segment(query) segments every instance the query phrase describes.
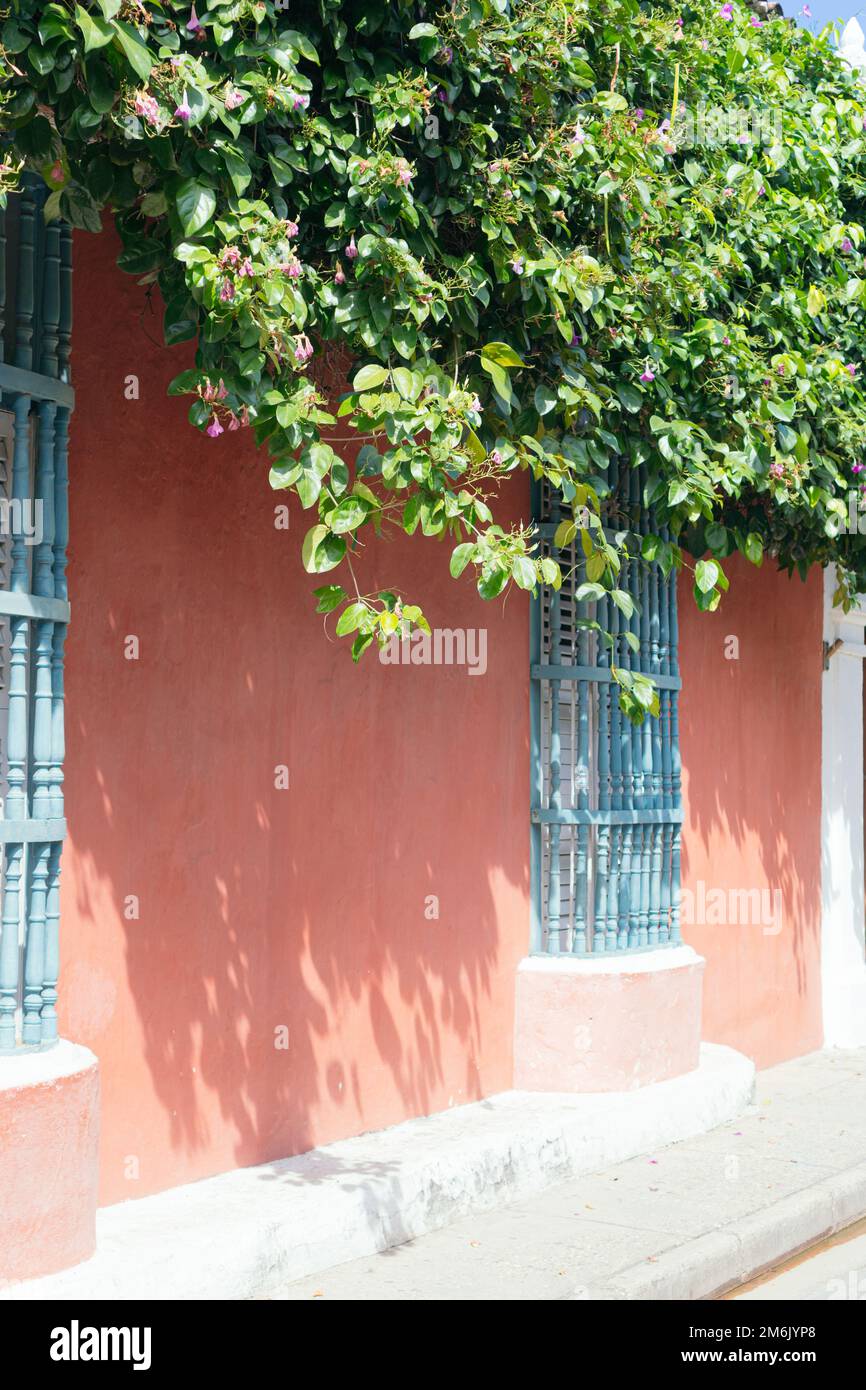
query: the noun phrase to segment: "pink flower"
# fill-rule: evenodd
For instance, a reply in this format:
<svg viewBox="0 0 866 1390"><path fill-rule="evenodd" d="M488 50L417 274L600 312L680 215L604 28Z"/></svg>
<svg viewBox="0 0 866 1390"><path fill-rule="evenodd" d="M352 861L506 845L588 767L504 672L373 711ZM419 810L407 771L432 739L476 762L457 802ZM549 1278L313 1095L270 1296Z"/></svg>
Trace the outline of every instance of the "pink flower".
<svg viewBox="0 0 866 1390"><path fill-rule="evenodd" d="M490 455L491 462L497 466L503 462L503 458L500 452L495 448Z"/></svg>
<svg viewBox="0 0 866 1390"><path fill-rule="evenodd" d="M245 258L240 267L239 274L241 277L252 278L254 277L254 271L252 263L249 258Z"/></svg>
<svg viewBox="0 0 866 1390"><path fill-rule="evenodd" d="M345 283L346 277L341 265L337 265L335 276L335 283L340 284Z"/></svg>
<svg viewBox="0 0 866 1390"><path fill-rule="evenodd" d="M451 64L453 60L453 50L450 46L446 46L439 52L438 57L440 61L446 64Z"/></svg>
<svg viewBox="0 0 866 1390"><path fill-rule="evenodd" d="M726 187L724 190L724 196L729 197L733 196L734 191L732 187Z"/></svg>
<svg viewBox="0 0 866 1390"><path fill-rule="evenodd" d="M524 273L525 266L524 259L518 256L511 263L511 267L515 274L519 276Z"/></svg>
<svg viewBox="0 0 866 1390"><path fill-rule="evenodd" d="M299 232L299 226L297 222L291 221L286 222L286 234L289 239L296 237Z"/></svg>
<svg viewBox="0 0 866 1390"><path fill-rule="evenodd" d="M287 270L288 278L296 279L300 278L302 271L301 263L297 260L295 260L288 265Z"/></svg>
<svg viewBox="0 0 866 1390"><path fill-rule="evenodd" d="M721 8L718 13L721 18L726 21L731 21L733 18L733 5L730 3L726 3Z"/></svg>
<svg viewBox="0 0 866 1390"><path fill-rule="evenodd" d="M709 47L709 43L707 39L702 39L700 45L703 51L707 51Z"/></svg>
<svg viewBox="0 0 866 1390"><path fill-rule="evenodd" d="M234 110L243 104L247 99L247 94L235 88L231 88L226 94L224 99L224 103L227 110Z"/></svg>
<svg viewBox="0 0 866 1390"><path fill-rule="evenodd" d="M856 474L863 470L863 466L861 463L853 463L852 466L852 472Z"/></svg>
<svg viewBox="0 0 866 1390"><path fill-rule="evenodd" d="M236 266L240 260L240 254L236 246L228 245L224 250L219 260L220 267L224 267L229 265Z"/></svg>
<svg viewBox="0 0 866 1390"><path fill-rule="evenodd" d="M190 121L192 114L191 109L185 99L176 108L174 112L174 116L184 122Z"/></svg>
<svg viewBox="0 0 866 1390"><path fill-rule="evenodd" d="M352 235L349 244L345 247L344 252L347 259L354 260L358 255L358 249L355 243L354 233Z"/></svg>
<svg viewBox="0 0 866 1390"><path fill-rule="evenodd" d="M682 29L684 25L683 19L681 17L676 19L675 23L676 27Z"/></svg>
<svg viewBox="0 0 866 1390"><path fill-rule="evenodd" d="M642 373L641 372L640 380L645 383L651 383L655 378L655 374L649 365L647 365Z"/></svg>
<svg viewBox="0 0 866 1390"><path fill-rule="evenodd" d="M851 378L854 379L856 376L856 367L854 363L848 363L845 368Z"/></svg>
<svg viewBox="0 0 866 1390"><path fill-rule="evenodd" d="M232 411L227 429L231 432L237 431L241 426L241 421Z"/></svg>
<svg viewBox="0 0 866 1390"><path fill-rule="evenodd" d="M399 170L398 177L398 181L405 186L411 182L413 176L412 171L408 168L403 168Z"/></svg>
<svg viewBox="0 0 866 1390"><path fill-rule="evenodd" d="M149 124L154 125L158 124L159 114L159 109L157 100L153 97L145 93L141 93L135 97L134 109L137 114L143 117Z"/></svg>
<svg viewBox="0 0 866 1390"><path fill-rule="evenodd" d="M212 438L216 438L224 432L223 426L215 415L213 415L205 433Z"/></svg>
<svg viewBox="0 0 866 1390"><path fill-rule="evenodd" d="M301 335L296 341L294 353L295 358L298 363L302 364L312 357L314 350L310 341L306 335Z"/></svg>
<svg viewBox="0 0 866 1390"><path fill-rule="evenodd" d="M645 112L643 108L636 108L634 112L634 119L639 122L645 118Z"/></svg>
<svg viewBox="0 0 866 1390"><path fill-rule="evenodd" d="M778 479L784 477L785 471L784 466L781 462L777 461L770 465L769 471L771 476Z"/></svg>
<svg viewBox="0 0 866 1390"><path fill-rule="evenodd" d="M853 249L853 244L847 236L842 240L840 249L844 253L850 253Z"/></svg>
<svg viewBox="0 0 866 1390"><path fill-rule="evenodd" d="M470 406L470 410L476 413L481 413L482 409L482 405L480 399L476 394L473 398Z"/></svg>
<svg viewBox="0 0 866 1390"><path fill-rule="evenodd" d="M730 338L726 336L722 339L722 343L725 347L730 345Z"/></svg>
<svg viewBox="0 0 866 1390"><path fill-rule="evenodd" d="M807 4L802 7L802 14L807 18L811 18L812 14L811 10L808 4Z"/></svg>
<svg viewBox="0 0 866 1390"><path fill-rule="evenodd" d="M232 281L227 279L222 282L219 294L220 301L228 302L234 299L235 295L235 287Z"/></svg>
<svg viewBox="0 0 866 1390"><path fill-rule="evenodd" d="M204 31L196 13L196 11L194 3L191 9L189 21L186 26L187 30L196 37L202 36Z"/></svg>
<svg viewBox="0 0 866 1390"><path fill-rule="evenodd" d="M308 95L293 93L291 97L292 106L294 110L302 110L309 106L310 99Z"/></svg>
<svg viewBox="0 0 866 1390"><path fill-rule="evenodd" d="M752 27L758 28L763 27L762 22L756 15L752 15L749 22Z"/></svg>
<svg viewBox="0 0 866 1390"><path fill-rule="evenodd" d="M577 146L582 146L585 142L586 136L579 122L576 125L570 141L571 144Z"/></svg>

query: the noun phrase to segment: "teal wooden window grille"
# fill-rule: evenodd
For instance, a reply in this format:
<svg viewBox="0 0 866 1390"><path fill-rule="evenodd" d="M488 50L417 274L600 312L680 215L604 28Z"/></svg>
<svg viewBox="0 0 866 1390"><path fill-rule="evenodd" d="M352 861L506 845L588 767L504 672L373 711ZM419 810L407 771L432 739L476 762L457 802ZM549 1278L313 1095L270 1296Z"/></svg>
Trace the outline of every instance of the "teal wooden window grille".
<svg viewBox="0 0 866 1390"><path fill-rule="evenodd" d="M0 215L0 680L0 744L2 885L0 889L0 1052L45 1048L57 1040L60 857L65 830L63 786L64 732L64 643L69 617L66 580L68 427L74 397L69 382L72 258L71 230L65 224L44 221L45 185L28 177Z"/></svg>
<svg viewBox="0 0 866 1390"><path fill-rule="evenodd" d="M636 613L628 620L607 597L594 610L576 602L577 589L587 578L580 540L562 552L553 547L557 525L572 513L547 483L537 490L535 509L542 553L556 556L568 576L559 591L545 586L533 602L531 626L532 860L532 949L535 953L585 955L655 948L679 943L681 776L678 737L678 674L676 583L639 559L640 536L653 529L644 499L645 473L612 460L609 473L610 493L604 504L606 528L634 531L633 558L624 564L619 583L635 600ZM659 689L660 714L636 729L620 711L611 665L651 675ZM577 625L577 617L594 618L615 637L612 651L593 632ZM639 650L633 653L624 635L629 628L639 640Z"/></svg>

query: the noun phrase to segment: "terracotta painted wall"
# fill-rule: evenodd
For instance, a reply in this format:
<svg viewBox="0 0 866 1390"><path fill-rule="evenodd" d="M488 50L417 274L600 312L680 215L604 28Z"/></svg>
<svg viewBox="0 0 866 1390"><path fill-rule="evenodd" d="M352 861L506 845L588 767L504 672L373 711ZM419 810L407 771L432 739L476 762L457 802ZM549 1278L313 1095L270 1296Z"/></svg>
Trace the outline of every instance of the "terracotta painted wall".
<svg viewBox="0 0 866 1390"><path fill-rule="evenodd" d="M298 556L309 515L293 509L289 534L276 529L265 464L243 433L206 441L185 424L185 403L166 399L165 386L189 355L161 347L159 325L133 280L113 268L114 240L81 236L76 241L77 314L73 351L78 403L73 440L67 787L70 834L63 860L62 1029L97 1052L102 1070L102 1201L122 1200L474 1099L511 1086L514 969L528 942L528 616L525 596L486 605L447 575L448 546L395 542L360 565L369 588L408 580L436 626L488 628L488 674L474 678L461 668L383 666L370 656L355 670L343 645L327 639ZM819 918L820 708L820 586L733 564L731 593L717 616L697 615L687 591L681 601L685 888L782 891L782 931L761 925L687 925L684 936L707 957L704 1036L748 1051L762 1066L820 1045ZM518 482L507 499L513 516L525 518L528 493ZM128 374L140 378L140 400L123 399ZM289 791L273 787L278 763L289 767ZM739 639L739 660L724 659L728 634ZM439 920L424 917L429 894L439 897ZM129 635L139 639L139 660L124 659ZM288 1029L288 1049L273 1045L280 1028Z"/></svg>
<svg viewBox="0 0 866 1390"><path fill-rule="evenodd" d="M62 1032L99 1054L102 1077L102 1201L114 1202L471 1100L510 1087L515 965L528 946L528 607L525 595L489 605L447 575L450 547L420 540L393 545L361 567L370 588L403 581L420 565L413 591L436 626L488 628L488 670L480 677L456 667L386 667L373 655L354 668L345 644L327 640L298 552L311 515L293 510L290 533L276 530L266 464L243 434L207 441L184 422L188 402L166 399L166 385L190 354L166 351L136 282L113 268L113 238L77 237L74 370L78 393L72 452L71 626L68 649L67 843L63 864ZM515 516L524 515L528 494L519 482L508 499ZM127 374L140 377L140 401L123 399ZM274 790L277 764L289 766L290 790ZM439 896L439 921L424 918L427 895ZM139 660L124 658L126 635L140 639ZM129 895L140 901L139 920L124 918ZM275 1029L288 1028L288 1050L275 1049Z"/></svg>
<svg viewBox="0 0 866 1390"><path fill-rule="evenodd" d="M769 562L760 570L736 559L726 565L732 585L717 614L698 614L687 584L682 584L679 597L682 678L681 737L686 815L683 836L683 888L692 893L693 925L684 925L683 935L706 959L703 1035L708 1040L732 1045L765 1066L821 1047L820 904L822 593L820 572L814 571L806 584L777 572ZM732 637L739 643L737 659L726 658Z"/></svg>

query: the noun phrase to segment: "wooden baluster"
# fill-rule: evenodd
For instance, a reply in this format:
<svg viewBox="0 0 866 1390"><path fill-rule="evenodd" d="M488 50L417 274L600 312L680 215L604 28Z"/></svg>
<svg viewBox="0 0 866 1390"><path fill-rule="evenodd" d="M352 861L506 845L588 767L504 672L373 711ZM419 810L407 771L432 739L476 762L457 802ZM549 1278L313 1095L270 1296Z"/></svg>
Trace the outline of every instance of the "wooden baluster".
<svg viewBox="0 0 866 1390"><path fill-rule="evenodd" d="M43 1045L49 1045L58 1039L57 1009L59 965L60 888L60 860L63 842L55 841L48 846L43 963L40 1012L40 1039Z"/></svg>
<svg viewBox="0 0 866 1390"><path fill-rule="evenodd" d="M588 905L589 827L585 824L577 824L575 832L575 855L573 891L575 930L572 946L575 954L585 954L587 949ZM591 804L590 781L590 683L580 679L577 683L577 742L576 755L577 777L575 804L578 810L587 811ZM575 665L589 665L588 636L586 629L575 627ZM574 583L575 593L585 576L585 559L580 548L575 546L576 565ZM575 622L579 613L579 607L575 601Z"/></svg>
<svg viewBox="0 0 866 1390"><path fill-rule="evenodd" d="M18 265L15 289L16 299L16 325L14 363L17 367L27 370L33 370L33 348L35 293L35 268L36 202L32 189L25 184L19 196L19 232Z"/></svg>
<svg viewBox="0 0 866 1390"><path fill-rule="evenodd" d="M40 362L40 373L55 379L59 376L58 348L59 344L61 297L61 263L60 242L61 230L59 222L50 222L44 229L44 250L42 260L42 300Z"/></svg>
<svg viewBox="0 0 866 1390"><path fill-rule="evenodd" d="M49 1044L57 1039L57 1010L59 963L61 841L52 843L49 859L46 907L44 980L42 991L41 1032L43 1044ZM61 406L57 411L55 437L53 574L54 596L64 602L68 596L66 573L68 534L68 451L69 409ZM51 722L50 817L60 820L64 814L63 767L65 756L64 678L64 652L67 624L54 623L51 674L52 707ZM58 227L59 253L57 336L57 374L61 380L69 381L70 345L72 318L72 236L70 227Z"/></svg>
<svg viewBox="0 0 866 1390"><path fill-rule="evenodd" d="M36 624L34 668L32 758L32 816L41 819L49 819L52 809L52 673L54 626L53 621L39 620ZM55 423L56 404L42 401L39 411L38 460L35 493L37 516L41 516L42 536L37 546L33 570L33 594L45 597L54 597L55 589L54 569L55 455Z"/></svg>
<svg viewBox="0 0 866 1390"><path fill-rule="evenodd" d="M593 953L603 953L607 946L609 902L610 824L603 813L610 811L610 706L611 686L609 681L600 680L595 682L598 714L597 730L598 808L601 816L596 835L595 908L592 939ZM603 630L609 630L611 605L605 596L598 601L596 616ZM597 651L597 663L601 670L609 669L609 657L606 649Z"/></svg>
<svg viewBox="0 0 866 1390"><path fill-rule="evenodd" d="M68 382L70 378L70 361L72 318L72 232L70 226L63 224L60 233L60 308L58 328L58 356L59 376L62 381Z"/></svg>
<svg viewBox="0 0 866 1390"><path fill-rule="evenodd" d="M681 940L680 929L681 847L681 826L679 822L672 825L671 873L672 914L671 919L671 940L677 942ZM681 791L681 763L679 743L678 710L678 690L671 690L671 736L672 792L673 809L680 811L682 806ZM678 644L678 627L676 577L674 573L671 578L670 587L671 671L673 675L679 675Z"/></svg>
<svg viewBox="0 0 866 1390"><path fill-rule="evenodd" d="M0 930L0 1051L12 1050L16 1043L16 1013L18 1004L20 915L21 903L20 892L24 858L24 846L20 843L10 843L5 846L2 913L2 926Z"/></svg>
<svg viewBox="0 0 866 1390"><path fill-rule="evenodd" d="M548 843L549 851L549 869L547 915L548 938L547 949L549 954L558 954L561 949L561 899L560 854L561 826L554 820L549 827ZM555 812L561 810L561 774L560 681L554 680L549 683L550 701L550 757L549 808ZM553 589L550 600L550 643L553 663L558 664L560 660L560 592Z"/></svg>
<svg viewBox="0 0 866 1390"><path fill-rule="evenodd" d="M5 342L6 300L7 215L5 207L0 209L0 364L5 360Z"/></svg>
<svg viewBox="0 0 866 1390"><path fill-rule="evenodd" d="M46 842L30 845L30 867L24 967L24 987L22 1021L22 1042L26 1045L38 1045L42 1038L41 1013L45 958L45 921L48 863L51 847Z"/></svg>

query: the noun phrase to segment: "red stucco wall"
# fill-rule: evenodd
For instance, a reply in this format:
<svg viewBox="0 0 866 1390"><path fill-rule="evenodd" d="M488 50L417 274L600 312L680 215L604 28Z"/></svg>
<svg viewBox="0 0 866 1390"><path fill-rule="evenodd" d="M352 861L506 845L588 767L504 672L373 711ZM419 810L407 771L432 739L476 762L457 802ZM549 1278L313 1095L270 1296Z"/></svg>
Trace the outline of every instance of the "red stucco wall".
<svg viewBox="0 0 866 1390"><path fill-rule="evenodd" d="M404 581L436 626L488 628L488 673L477 677L458 667L380 666L374 652L354 668L344 642L329 641L310 595L319 582L302 571L299 546L312 515L294 509L289 533L276 530L266 463L245 433L208 441L184 422L188 402L166 399L166 385L190 353L167 353L136 282L113 268L113 238L76 238L75 423L73 442L66 787L70 834L63 857L63 1034L92 1047L102 1062L102 1200L120 1200L474 1099L510 1086L515 964L528 944L528 602L520 593L490 605L448 577L449 546L419 539L377 549L359 573L370 589ZM528 492L521 479L510 491L512 513L524 515ZM141 400L124 400L124 377L139 376ZM290 790L274 790L274 767L289 767ZM124 659L124 637L139 637L140 659ZM140 898L140 920L123 917L129 895ZM439 896L439 920L424 917L427 895ZM275 1029L288 1028L288 1050L275 1049Z"/></svg>
<svg viewBox="0 0 866 1390"><path fill-rule="evenodd" d="M820 572L814 571L806 584L779 573L768 561L760 571L737 558L725 563L732 585L716 614L699 614L687 583L681 583L679 598L682 678L681 735L686 819L683 834L683 888L694 893L693 916L705 919L683 927L684 938L706 957L703 1034L706 1039L735 1046L764 1066L819 1048L822 1040L820 969L820 873L822 592ZM750 892L756 911L732 894Z"/></svg>
<svg viewBox="0 0 866 1390"><path fill-rule="evenodd" d="M139 286L113 268L114 240L77 237L74 369L78 400L73 440L66 789L70 836L64 853L61 1018L64 1035L94 1048L102 1070L102 1200L111 1203L504 1090L511 1085L515 967L528 943L528 615L525 595L487 605L447 576L448 547L417 539L380 547L359 568L365 588L405 582L436 626L488 628L488 674L473 678L462 668L381 666L373 653L357 668L315 615L298 550L310 516L293 507L289 534L276 528L266 465L245 433L204 440L185 423L186 404L165 398L166 384L190 354L166 351ZM681 599L682 737L685 793L684 886L782 889L783 930L767 935L760 925L686 926L685 937L707 956L704 1035L743 1049L764 1064L819 1046L820 588L733 564L732 588L720 615L698 616L686 590ZM526 516L527 490L516 481L502 515ZM274 789L274 768L288 766L290 790ZM140 380L140 400L123 398L128 375ZM724 659L727 635L739 637L739 660ZM139 660L125 660L125 637L139 638ZM424 916L429 894L439 896L439 920ZM139 919L124 916L130 897L139 899Z"/></svg>

